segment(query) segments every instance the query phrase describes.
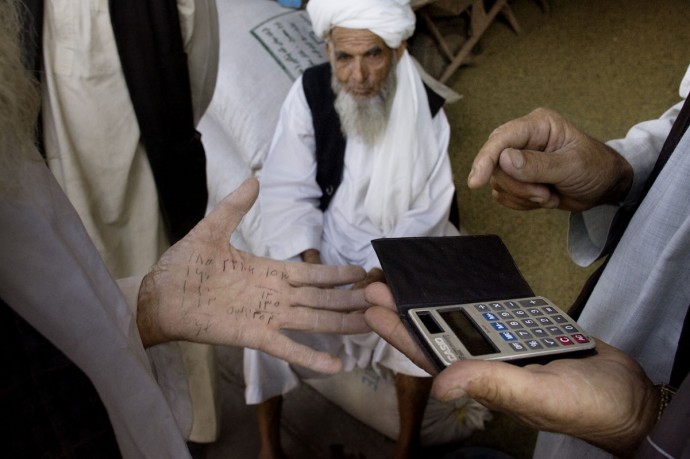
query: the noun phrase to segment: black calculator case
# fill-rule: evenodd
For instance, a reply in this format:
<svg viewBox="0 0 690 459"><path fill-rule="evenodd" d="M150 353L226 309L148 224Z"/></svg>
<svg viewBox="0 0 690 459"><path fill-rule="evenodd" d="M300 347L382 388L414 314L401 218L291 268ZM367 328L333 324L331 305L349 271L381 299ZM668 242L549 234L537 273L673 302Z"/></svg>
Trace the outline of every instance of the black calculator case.
<svg viewBox="0 0 690 459"><path fill-rule="evenodd" d="M387 282L395 298L399 312L403 314L412 307L445 305L508 299L534 296L534 292L523 277L502 240L497 235L479 235L473 236L392 238L378 239L372 241Z"/></svg>
<svg viewBox="0 0 690 459"><path fill-rule="evenodd" d="M372 245L377 254L388 285L392 292L402 321L413 334L432 361L437 359L428 352L415 327L411 326L407 313L410 308L447 305L501 300L536 296L523 277L503 241L497 235L467 235L469 236L390 238L372 240Z"/></svg>

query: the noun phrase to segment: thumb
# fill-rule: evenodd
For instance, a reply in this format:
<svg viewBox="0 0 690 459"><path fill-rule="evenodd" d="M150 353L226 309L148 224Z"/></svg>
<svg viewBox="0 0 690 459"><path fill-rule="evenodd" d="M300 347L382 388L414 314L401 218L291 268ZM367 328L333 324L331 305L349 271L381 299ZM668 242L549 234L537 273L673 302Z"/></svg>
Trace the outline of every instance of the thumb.
<svg viewBox="0 0 690 459"><path fill-rule="evenodd" d="M517 387L529 392L528 386L524 380L531 381L528 374L523 368L505 362L476 360L464 360L455 363L436 376L432 390L434 396L438 399L444 401L453 400L467 395L491 409L506 409L512 401L511 394L512 388Z"/></svg>
<svg viewBox="0 0 690 459"><path fill-rule="evenodd" d="M561 199L557 190L566 178L564 174L569 170L564 166L568 159L563 153L510 149L505 149L501 154L498 162L500 170L506 175L523 185L524 192L528 194L529 200L539 205L543 208L558 208L561 204Z"/></svg>
<svg viewBox="0 0 690 459"><path fill-rule="evenodd" d="M546 152L508 148L503 151L499 158L499 165L502 171L514 179L526 183L553 185L557 184L562 180L562 176L564 171L563 164L567 159L562 153L554 152Z"/></svg>
<svg viewBox="0 0 690 459"><path fill-rule="evenodd" d="M251 208L257 199L259 191L259 184L257 178L248 178L243 182L231 193L220 202L214 209L198 226L205 227L221 234L227 234L226 240L229 240L232 233L236 228L244 216Z"/></svg>

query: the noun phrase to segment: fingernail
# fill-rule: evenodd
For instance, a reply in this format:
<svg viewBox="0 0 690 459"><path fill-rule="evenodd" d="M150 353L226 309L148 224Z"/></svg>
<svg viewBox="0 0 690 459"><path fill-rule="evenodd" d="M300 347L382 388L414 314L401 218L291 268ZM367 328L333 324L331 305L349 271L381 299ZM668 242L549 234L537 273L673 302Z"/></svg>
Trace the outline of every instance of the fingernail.
<svg viewBox="0 0 690 459"><path fill-rule="evenodd" d="M538 196L534 196L534 197L529 198L530 201L540 205L544 203L544 199L543 198Z"/></svg>
<svg viewBox="0 0 690 459"><path fill-rule="evenodd" d="M520 169L524 166L525 160L524 161L524 156L520 150L514 149L512 149L508 151L511 161L513 165L516 169Z"/></svg>

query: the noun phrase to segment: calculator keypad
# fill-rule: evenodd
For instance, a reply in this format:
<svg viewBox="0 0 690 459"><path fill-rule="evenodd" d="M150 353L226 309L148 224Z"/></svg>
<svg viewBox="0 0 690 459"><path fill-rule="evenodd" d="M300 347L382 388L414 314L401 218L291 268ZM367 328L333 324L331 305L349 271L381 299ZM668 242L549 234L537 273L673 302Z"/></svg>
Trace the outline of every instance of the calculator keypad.
<svg viewBox="0 0 690 459"><path fill-rule="evenodd" d="M543 297L533 297L494 301L414 308L408 312L411 323L419 333L417 337L436 358L435 363L439 369L461 359L483 359L528 362L533 358L537 359L564 356L571 351L582 351L594 348L594 341L583 333L578 324L552 303Z"/></svg>
<svg viewBox="0 0 690 459"><path fill-rule="evenodd" d="M579 331L577 327L559 311L542 298L529 298L524 300L474 304L475 309L481 312L484 319L491 325L516 353L540 349L590 343L589 339Z"/></svg>

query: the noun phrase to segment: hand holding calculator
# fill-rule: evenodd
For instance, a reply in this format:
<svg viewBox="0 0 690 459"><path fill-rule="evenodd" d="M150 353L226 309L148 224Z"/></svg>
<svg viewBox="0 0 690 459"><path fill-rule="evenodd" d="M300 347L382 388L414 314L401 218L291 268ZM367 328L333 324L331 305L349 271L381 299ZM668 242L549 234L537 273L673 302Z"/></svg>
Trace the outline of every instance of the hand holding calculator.
<svg viewBox="0 0 690 459"><path fill-rule="evenodd" d="M380 239L372 241L397 306L400 318L439 371L460 359L503 360L518 364L537 362L560 357L571 357L592 352L596 344L573 319L546 298L535 295L519 271L506 247L498 237L493 235L474 236Z"/></svg>

